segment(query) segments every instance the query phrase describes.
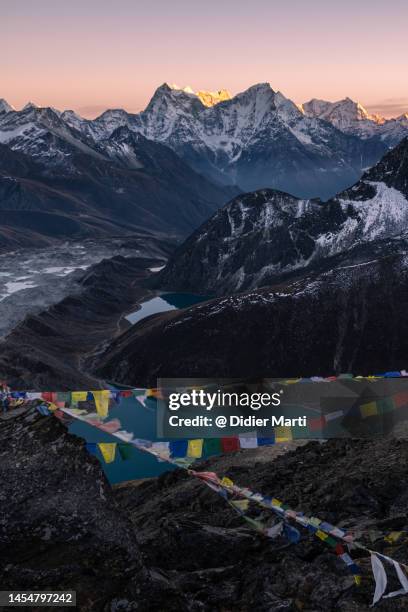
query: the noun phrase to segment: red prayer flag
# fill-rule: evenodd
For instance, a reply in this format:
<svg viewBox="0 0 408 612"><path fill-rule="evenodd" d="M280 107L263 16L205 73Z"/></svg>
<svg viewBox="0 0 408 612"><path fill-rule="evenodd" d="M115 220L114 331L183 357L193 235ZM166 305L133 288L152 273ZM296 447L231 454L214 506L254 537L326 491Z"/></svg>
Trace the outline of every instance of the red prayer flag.
<svg viewBox="0 0 408 612"><path fill-rule="evenodd" d="M320 431L324 427L326 423L325 418L326 417L322 416L321 417L309 420L309 429L312 431Z"/></svg>
<svg viewBox="0 0 408 612"><path fill-rule="evenodd" d="M408 391L401 391L393 396L394 403L397 408L408 405Z"/></svg>
<svg viewBox="0 0 408 612"><path fill-rule="evenodd" d="M221 439L221 443L222 451L225 452L232 452L240 449L239 441L238 437L231 437L227 438L223 438Z"/></svg>
<svg viewBox="0 0 408 612"><path fill-rule="evenodd" d="M127 398L132 396L132 391L130 390L123 390L121 391L120 392L120 396Z"/></svg>

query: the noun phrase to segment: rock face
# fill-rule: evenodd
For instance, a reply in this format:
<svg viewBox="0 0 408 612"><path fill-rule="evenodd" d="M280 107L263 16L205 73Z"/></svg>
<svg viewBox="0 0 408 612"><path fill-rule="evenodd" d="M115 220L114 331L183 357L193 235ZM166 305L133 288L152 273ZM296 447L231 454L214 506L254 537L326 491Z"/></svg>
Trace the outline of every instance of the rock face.
<svg viewBox="0 0 408 612"><path fill-rule="evenodd" d="M187 595L191 610L219 611L223 610L270 611L307 609L321 611L342 609L346 612L369 610L373 589L369 559L363 556L357 560L365 573L361 589L354 588L345 566L311 537L303 534L301 544L289 546L285 540L274 542L258 538L244 527L240 518L226 507L225 502L204 486L176 471L134 488L120 489L117 494L121 507L126 507L137 530L139 542L148 562L170 573L176 586ZM226 474L238 484L283 500L291 506L330 522L367 531L361 539L377 550L384 550L385 544L380 533L407 527L406 496L408 449L406 441L385 441L369 442L332 440L323 445L312 443L274 459L261 451L244 451L200 464L199 469L215 471L221 475ZM405 599L382 601L380 610L405 610L407 604ZM388 549L390 554L407 560L406 548L403 544L399 549ZM377 531L375 544L368 537L368 530ZM158 529L160 534L160 550L156 546ZM390 482L389 473L399 477ZM267 521L269 515L266 511L261 517ZM254 510L253 518L260 515Z"/></svg>
<svg viewBox="0 0 408 612"><path fill-rule="evenodd" d="M195 169L213 179L223 183L236 184L246 191L266 187L278 189L303 197L317 196L328 197L356 181L364 168L374 164L386 149L384 143L376 140L368 141L342 132L327 122L303 114L295 104L280 93L273 90L268 83L256 85L228 100L207 108L196 95L180 90L174 90L166 84L157 89L146 110L130 121L131 128L142 133L148 138L168 145Z"/></svg>
<svg viewBox="0 0 408 612"><path fill-rule="evenodd" d="M301 106L302 111L308 116L322 119L330 123L343 132L357 136L363 139L380 139L389 146L395 146L400 142L401 138L405 136L408 125L408 117L404 114L398 117L390 119L386 119L377 115L369 114L363 106L349 98L344 99L336 102L329 102L321 100L313 99Z"/></svg>
<svg viewBox="0 0 408 612"><path fill-rule="evenodd" d="M175 253L158 278L159 285L174 290L198 291L207 294L222 294L265 286L275 283L286 274L305 269L328 257L338 254L356 246L397 235L408 228L408 138L388 153L379 163L363 175L362 179L352 187L326 203L316 200L299 200L287 194L269 190L263 190L238 197L218 211L210 220L202 225Z"/></svg>
<svg viewBox="0 0 408 612"><path fill-rule="evenodd" d="M292 546L284 539L270 540L255 533L210 489L178 470L136 486L127 485L112 491L105 479L97 460L88 454L81 440L67 433L63 425L53 417L42 417L30 405L23 413L7 420L0 419L1 463L0 579L4 589L77 590L78 610L85 612L132 610L151 612L221 612L226 610L267 611L309 609L321 612L338 609L345 612L368 611L374 589L369 560L363 551L356 558L364 574L361 588L356 588L346 566L319 540L303 531L301 543ZM408 446L405 440L350 441L312 443L277 457L273 448L242 451L207 461L195 467L227 475L239 484L282 499L292 507L352 530L362 531L360 541L403 562L408 561L405 545L388 546L383 538L390 531L407 529L407 474ZM387 611L406 610L406 598L380 602L377 609ZM267 511L261 514L255 505L250 515L271 524L274 520Z"/></svg>
<svg viewBox="0 0 408 612"><path fill-rule="evenodd" d="M209 301L180 312L170 312L141 321L113 342L102 357L98 375L126 384L138 386L148 384L155 387L158 377L240 377L247 378L328 375L350 372L369 375L378 372L405 368L408 354L406 310L408 306L408 261L406 253L407 235L398 240L381 241L357 248L348 253L326 260L320 265L291 279L266 288Z"/></svg>
<svg viewBox="0 0 408 612"><path fill-rule="evenodd" d="M177 609L172 599L172 587L157 573L149 572L144 565L134 529L127 516L117 504L97 460L88 454L83 441L67 433L65 427L54 417L41 417L31 405L23 414L5 421L0 419L1 458L0 467L1 488L0 495L0 511L2 518L0 526L0 576L2 585L9 590L65 590L77 590L78 610L91 611L124 609L159 610L155 597L163 603L169 597L169 610ZM117 600L123 598L136 599L134 608L116 608Z"/></svg>

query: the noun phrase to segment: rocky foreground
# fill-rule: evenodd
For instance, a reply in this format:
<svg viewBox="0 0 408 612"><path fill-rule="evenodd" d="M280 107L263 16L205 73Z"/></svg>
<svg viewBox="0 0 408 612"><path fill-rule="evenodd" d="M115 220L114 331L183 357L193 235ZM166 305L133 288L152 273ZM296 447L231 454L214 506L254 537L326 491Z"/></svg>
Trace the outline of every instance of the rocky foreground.
<svg viewBox="0 0 408 612"><path fill-rule="evenodd" d="M369 610L374 586L368 557L352 554L363 570L362 586L357 588L345 565L320 541L303 531L301 543L293 545L282 539L272 541L254 532L212 491L180 470L140 484L128 484L112 491L96 459L86 452L83 441L67 433L63 425L53 417L41 417L32 406L21 414L0 422L0 576L2 587L9 589L77 589L80 611L140 610L145 611L294 611L298 610L355 612ZM400 561L408 562L408 553L405 543L391 546L384 541L384 533L408 529L408 441L384 440L375 441L332 441L325 444L311 443L276 457L276 448L242 451L205 462L196 468L226 474L237 483L280 498L293 507L361 533L360 540ZM408 598L401 597L380 602L378 610L408 610ZM266 510L261 518L269 520Z"/></svg>

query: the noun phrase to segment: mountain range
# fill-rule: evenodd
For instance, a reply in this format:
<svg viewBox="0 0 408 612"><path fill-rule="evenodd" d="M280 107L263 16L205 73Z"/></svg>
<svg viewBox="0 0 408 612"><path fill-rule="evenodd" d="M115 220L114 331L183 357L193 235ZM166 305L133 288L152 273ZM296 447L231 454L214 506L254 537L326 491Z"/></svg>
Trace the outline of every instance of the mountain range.
<svg viewBox="0 0 408 612"><path fill-rule="evenodd" d="M404 116L389 121L371 117L361 106L347 99L337 103L319 103L312 101L299 107L278 91L274 91L268 83L257 84L231 98L227 91L194 93L190 88L176 89L165 83L157 89L145 110L138 114L131 114L119 109L107 111L94 120L83 120L71 111L62 114L65 121L92 139L99 140L118 126L125 124L133 131L141 133L147 138L167 145L196 170L214 181L224 184L236 184L244 191L268 187L277 188L302 197L319 196L327 198L358 180L363 170L378 161L388 147L396 145L408 132L408 119ZM327 107L333 107L330 114Z"/></svg>
<svg viewBox="0 0 408 612"><path fill-rule="evenodd" d="M48 107L40 108L29 102L22 110L15 110L4 100L0 100L0 205L2 212L0 248L9 249L20 245L41 246L58 239L129 233L143 229L186 235L238 192L264 188L276 188L300 197L319 196L326 199L357 181L365 169L375 164L388 149L398 143L408 132L408 116L387 120L370 116L362 107L348 99L335 103L313 100L299 107L267 84L258 84L232 98L226 90L211 92L175 89L165 83L157 89L145 110L135 115L122 109L108 110L94 120L84 119L72 111L61 111Z"/></svg>
<svg viewBox="0 0 408 612"><path fill-rule="evenodd" d="M126 126L118 127L97 143L68 125L55 110L28 105L21 111L3 112L0 116L0 208L2 215L0 230L0 248L13 248L17 246L42 246L52 240L128 234L142 229L164 233L187 234L238 191L214 184L196 172L168 147L146 139L143 135L130 131Z"/></svg>
<svg viewBox="0 0 408 612"><path fill-rule="evenodd" d="M156 272L169 252L167 246L159 261L143 263L142 279L130 260L100 262L91 291L69 295L61 302L33 316L29 316L11 331L2 345L1 369L3 378L30 387L57 387L80 384L86 371L95 381L106 380L137 386L155 385L157 377L192 376L216 377L326 375L347 371L365 374L406 367L408 331L406 327L408 264L408 139L404 139L352 187L326 202L302 199L270 189L237 196L225 205L188 238L170 257L164 270ZM126 330L117 323L130 308L137 308L132 295L147 296L150 288L203 294L215 297L187 309L152 315ZM96 336L99 332L103 337L102 344Z"/></svg>

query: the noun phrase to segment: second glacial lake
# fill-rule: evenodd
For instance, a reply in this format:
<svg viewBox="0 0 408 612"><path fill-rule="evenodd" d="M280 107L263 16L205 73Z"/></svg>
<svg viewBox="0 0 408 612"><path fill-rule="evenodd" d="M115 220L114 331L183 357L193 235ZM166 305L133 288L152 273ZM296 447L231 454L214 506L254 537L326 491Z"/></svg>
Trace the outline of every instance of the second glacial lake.
<svg viewBox="0 0 408 612"><path fill-rule="evenodd" d="M159 296L154 297L144 302L142 302L139 309L129 314L124 318L132 324L135 324L149 316L158 313L187 308L196 304L210 299L210 296L206 296L187 293L166 293Z"/></svg>

